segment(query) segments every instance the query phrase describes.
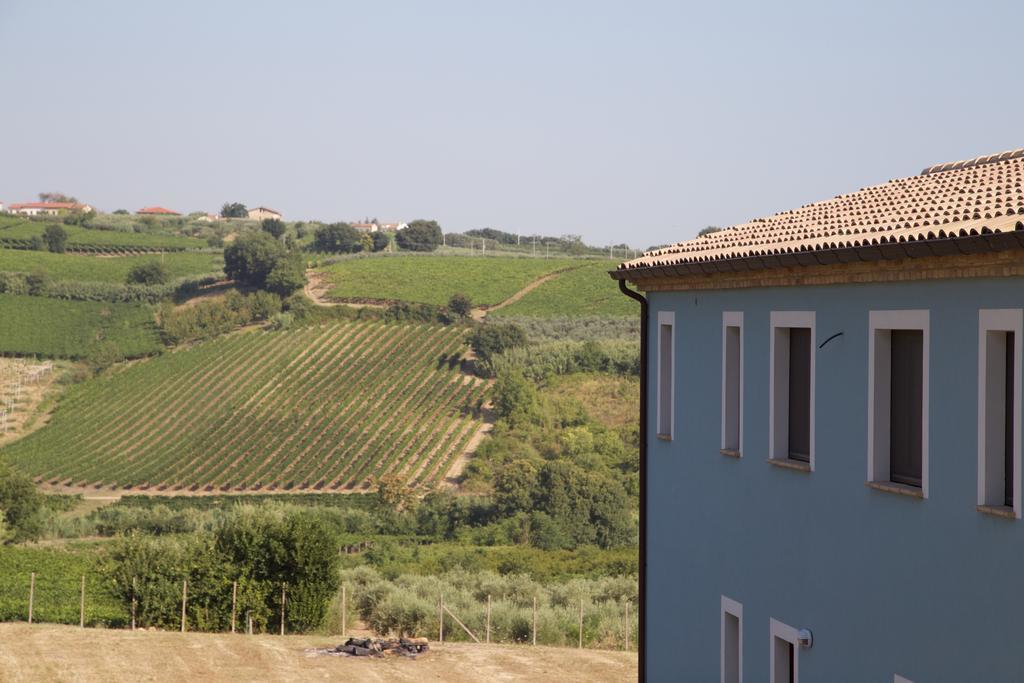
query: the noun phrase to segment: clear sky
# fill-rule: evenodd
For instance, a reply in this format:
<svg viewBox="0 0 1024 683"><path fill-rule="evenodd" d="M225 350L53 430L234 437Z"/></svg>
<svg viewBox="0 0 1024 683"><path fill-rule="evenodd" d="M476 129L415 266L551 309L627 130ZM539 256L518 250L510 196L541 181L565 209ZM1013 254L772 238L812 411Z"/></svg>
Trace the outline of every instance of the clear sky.
<svg viewBox="0 0 1024 683"><path fill-rule="evenodd" d="M597 244L625 242L638 247L686 239L708 224L727 225L917 172L925 166L1024 146L1024 100L1013 37L1024 19L1023 2L700 2L369 2L47 2L0 0L0 201L26 201L42 190L64 191L105 210L160 205L182 211L216 211L225 200L278 208L289 219L352 220L368 216L390 221L435 217L448 232L483 227L550 234L576 233Z"/></svg>

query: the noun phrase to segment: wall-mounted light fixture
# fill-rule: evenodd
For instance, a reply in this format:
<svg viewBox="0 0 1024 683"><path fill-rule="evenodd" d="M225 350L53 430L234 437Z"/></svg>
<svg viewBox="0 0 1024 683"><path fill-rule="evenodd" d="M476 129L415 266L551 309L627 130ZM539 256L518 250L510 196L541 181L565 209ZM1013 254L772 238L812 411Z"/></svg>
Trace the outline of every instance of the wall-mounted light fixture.
<svg viewBox="0 0 1024 683"><path fill-rule="evenodd" d="M801 648L810 649L813 645L814 638L811 630L805 628L798 631L798 642Z"/></svg>

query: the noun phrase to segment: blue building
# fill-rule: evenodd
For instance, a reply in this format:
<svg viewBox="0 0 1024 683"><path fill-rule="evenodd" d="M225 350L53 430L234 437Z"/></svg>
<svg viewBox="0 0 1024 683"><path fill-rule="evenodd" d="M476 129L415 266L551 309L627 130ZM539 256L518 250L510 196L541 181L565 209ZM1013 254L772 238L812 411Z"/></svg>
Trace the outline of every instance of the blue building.
<svg viewBox="0 0 1024 683"><path fill-rule="evenodd" d="M1024 681L1024 529L1021 484L1021 352L1024 312L1024 149L930 168L920 173L709 234L626 262L612 273L625 293L641 300L644 318L642 547L643 675L650 681L986 683Z"/></svg>

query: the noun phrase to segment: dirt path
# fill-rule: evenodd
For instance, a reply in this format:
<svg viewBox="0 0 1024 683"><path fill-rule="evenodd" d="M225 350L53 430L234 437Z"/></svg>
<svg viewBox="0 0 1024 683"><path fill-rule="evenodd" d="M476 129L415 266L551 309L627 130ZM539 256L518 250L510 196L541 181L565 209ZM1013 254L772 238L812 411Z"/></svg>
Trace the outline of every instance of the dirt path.
<svg viewBox="0 0 1024 683"><path fill-rule="evenodd" d="M432 644L429 652L417 658L349 658L311 655L306 649L332 647L340 642L337 636L259 636L114 630L44 625L0 624L0 681L73 681L87 683L127 680L140 681L196 681L211 683L245 680L278 681L302 681L321 680L424 683L430 681L465 683L478 681L601 682L637 680L637 653L564 648L462 644Z"/></svg>
<svg viewBox="0 0 1024 683"><path fill-rule="evenodd" d="M387 308L387 304L370 302L356 302L336 301L329 296L330 283L326 282L322 274L314 269L307 269L306 274L306 283L304 287L304 294L318 305L327 307L344 306L355 308Z"/></svg>
<svg viewBox="0 0 1024 683"><path fill-rule="evenodd" d="M493 306L487 307L479 307L472 310L471 317L478 322L482 321L488 313L505 307L514 304L536 288L574 268L566 268L542 276L536 279L514 294L507 299Z"/></svg>
<svg viewBox="0 0 1024 683"><path fill-rule="evenodd" d="M492 431L495 421L492 402L488 402L482 406L483 423L471 438L463 451L451 466L443 479L442 486L449 488L458 488L458 480L471 458L486 436Z"/></svg>

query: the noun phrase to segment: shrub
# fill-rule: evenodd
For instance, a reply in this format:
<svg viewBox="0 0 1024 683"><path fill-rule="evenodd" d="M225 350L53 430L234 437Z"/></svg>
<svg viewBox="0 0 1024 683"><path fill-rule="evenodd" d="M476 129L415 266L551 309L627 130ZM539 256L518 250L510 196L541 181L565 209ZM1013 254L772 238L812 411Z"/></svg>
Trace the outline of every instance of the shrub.
<svg viewBox="0 0 1024 683"><path fill-rule="evenodd" d="M479 327L474 331L469 340L472 347L480 359L486 362L505 351L526 344L526 336L522 329L513 324L487 324Z"/></svg>
<svg viewBox="0 0 1024 683"><path fill-rule="evenodd" d="M314 250L329 253L355 253L363 250L362 236L360 232L347 223L342 222L318 227L315 231L313 245Z"/></svg>
<svg viewBox="0 0 1024 683"><path fill-rule="evenodd" d="M282 245L267 233L260 232L241 236L224 250L225 274L231 279L261 288L265 286L269 275L281 259L285 258L285 251Z"/></svg>
<svg viewBox="0 0 1024 683"><path fill-rule="evenodd" d="M43 235L43 239L46 244L49 251L56 253L64 253L68 237L66 230L59 225L51 224L45 228Z"/></svg>
<svg viewBox="0 0 1024 683"><path fill-rule="evenodd" d="M127 276L127 282L130 284L153 285L159 285L166 284L169 279L169 274L164 264L159 261L151 261L144 263L140 263L132 267Z"/></svg>
<svg viewBox="0 0 1024 683"><path fill-rule="evenodd" d="M42 529L43 496L37 492L29 478L5 464L0 462L0 519L4 521L1 536L6 536L7 541L16 542L37 539ZM0 536L0 543L5 540Z"/></svg>
<svg viewBox="0 0 1024 683"><path fill-rule="evenodd" d="M448 303L448 307L450 311L461 318L469 316L472 310L472 302L469 296L462 293L455 293L450 299Z"/></svg>

